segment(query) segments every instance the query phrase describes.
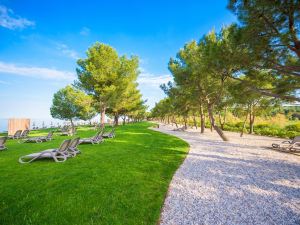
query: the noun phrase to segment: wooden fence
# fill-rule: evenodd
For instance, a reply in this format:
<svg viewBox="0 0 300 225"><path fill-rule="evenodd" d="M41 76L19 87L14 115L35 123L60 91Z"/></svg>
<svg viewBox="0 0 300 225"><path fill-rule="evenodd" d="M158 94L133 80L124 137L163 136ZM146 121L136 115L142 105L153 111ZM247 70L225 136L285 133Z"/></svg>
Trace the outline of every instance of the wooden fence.
<svg viewBox="0 0 300 225"><path fill-rule="evenodd" d="M8 135L14 135L17 130L21 130L30 129L30 119L23 119L25 118L19 119L13 118L8 120Z"/></svg>

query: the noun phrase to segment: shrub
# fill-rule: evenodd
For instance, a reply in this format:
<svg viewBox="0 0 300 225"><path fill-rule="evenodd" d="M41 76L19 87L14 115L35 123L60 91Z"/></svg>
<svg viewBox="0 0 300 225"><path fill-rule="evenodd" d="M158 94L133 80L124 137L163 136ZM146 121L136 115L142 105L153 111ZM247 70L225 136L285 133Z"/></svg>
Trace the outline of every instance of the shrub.
<svg viewBox="0 0 300 225"><path fill-rule="evenodd" d="M243 122L239 122L235 124L235 127L242 128L243 126Z"/></svg>
<svg viewBox="0 0 300 225"><path fill-rule="evenodd" d="M294 137L299 135L299 132L295 131L287 131L286 134L287 137L293 139L291 138L295 138Z"/></svg>
<svg viewBox="0 0 300 225"><path fill-rule="evenodd" d="M288 131L293 131L300 132L300 123L296 123L298 124L294 124L285 126L285 129Z"/></svg>

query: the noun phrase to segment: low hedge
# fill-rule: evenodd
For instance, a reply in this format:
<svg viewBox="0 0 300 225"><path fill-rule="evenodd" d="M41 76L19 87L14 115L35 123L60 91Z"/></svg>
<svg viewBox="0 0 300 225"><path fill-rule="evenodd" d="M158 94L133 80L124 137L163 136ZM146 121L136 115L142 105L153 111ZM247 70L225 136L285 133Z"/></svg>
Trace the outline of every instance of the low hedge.
<svg viewBox="0 0 300 225"><path fill-rule="evenodd" d="M281 127L267 124L259 124L254 126L254 133L260 135L268 136L272 136L286 138L293 138L296 136L300 136L300 123L298 124L294 124L285 126L284 128L279 128ZM229 131L237 132L241 132L241 131L243 124L243 123L238 122L240 123L232 124L227 124L224 126L224 130ZM249 126L247 125L245 130L249 131Z"/></svg>

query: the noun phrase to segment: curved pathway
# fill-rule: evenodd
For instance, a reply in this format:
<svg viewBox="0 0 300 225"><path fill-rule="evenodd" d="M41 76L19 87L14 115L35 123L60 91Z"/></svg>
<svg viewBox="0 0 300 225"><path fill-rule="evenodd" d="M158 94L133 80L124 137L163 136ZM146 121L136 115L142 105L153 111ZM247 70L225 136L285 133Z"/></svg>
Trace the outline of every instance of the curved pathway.
<svg viewBox="0 0 300 225"><path fill-rule="evenodd" d="M300 224L300 156L276 151L267 148L271 143L283 141L281 139L249 135L240 138L237 133L226 132L230 139L229 143L221 141L215 132L206 131L205 135L191 130L186 132L172 131L175 127L161 125L158 131L174 135L190 143L190 151L185 160L172 179L162 212L160 221L160 225L220 224L224 225L243 224L255 225L280 224Z"/></svg>

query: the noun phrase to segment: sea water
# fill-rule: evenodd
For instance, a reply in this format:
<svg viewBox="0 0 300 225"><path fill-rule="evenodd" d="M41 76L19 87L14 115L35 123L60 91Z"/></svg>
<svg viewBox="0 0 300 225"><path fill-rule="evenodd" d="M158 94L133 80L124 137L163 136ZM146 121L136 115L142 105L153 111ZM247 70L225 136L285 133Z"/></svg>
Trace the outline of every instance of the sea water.
<svg viewBox="0 0 300 225"><path fill-rule="evenodd" d="M55 119L45 119L39 118L37 119L30 119L30 129L34 128L32 127L44 128L42 127L46 127L48 128L52 126L53 127L63 126L64 125L69 123L66 121L59 120ZM8 119L0 119L0 132L4 132L8 130Z"/></svg>
<svg viewBox="0 0 300 225"><path fill-rule="evenodd" d="M56 119L46 118L33 118L31 119L30 120L30 129L33 129L33 127L43 128L44 127L48 127L46 128L52 127L56 127L70 124L70 122ZM2 119L4 118L0 119L0 132L6 132L8 129L8 119ZM80 121L74 121L75 124L85 124L90 123L86 121L82 121L78 120ZM99 119L97 118L93 118L91 122L94 123L99 121Z"/></svg>
<svg viewBox="0 0 300 225"><path fill-rule="evenodd" d="M7 119L0 119L0 132L2 132L7 131L8 121Z"/></svg>

